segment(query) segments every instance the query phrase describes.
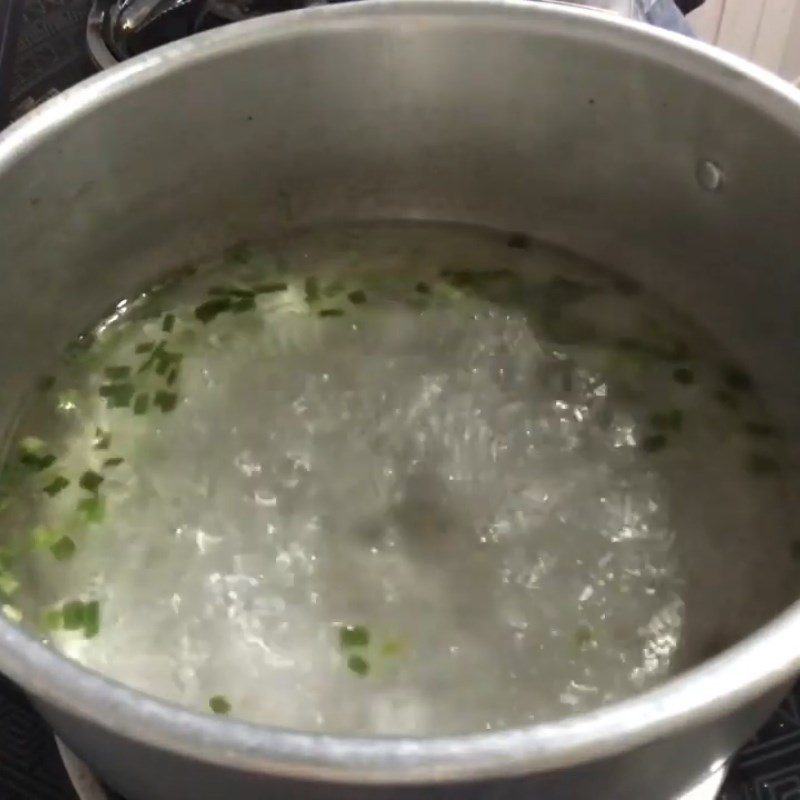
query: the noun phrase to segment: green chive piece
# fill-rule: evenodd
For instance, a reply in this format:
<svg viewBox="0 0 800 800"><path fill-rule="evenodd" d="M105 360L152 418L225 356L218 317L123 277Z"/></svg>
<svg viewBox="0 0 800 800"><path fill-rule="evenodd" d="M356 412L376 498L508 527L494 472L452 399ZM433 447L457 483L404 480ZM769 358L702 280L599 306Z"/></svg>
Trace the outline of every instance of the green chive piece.
<svg viewBox="0 0 800 800"><path fill-rule="evenodd" d="M232 708L231 704L227 698L222 695L215 695L209 699L209 707L214 714L221 715L225 715L229 714Z"/></svg>
<svg viewBox="0 0 800 800"><path fill-rule="evenodd" d="M48 454L38 455L24 450L20 455L20 462L24 465L38 472L43 471L53 465L56 460L56 456L52 454Z"/></svg>
<svg viewBox="0 0 800 800"><path fill-rule="evenodd" d="M132 369L128 366L111 366L104 369L104 374L110 379L115 381L127 379L130 375Z"/></svg>
<svg viewBox="0 0 800 800"><path fill-rule="evenodd" d="M133 407L133 413L136 415L142 415L146 413L149 407L149 395L146 393L141 393L136 396Z"/></svg>
<svg viewBox="0 0 800 800"><path fill-rule="evenodd" d="M63 476L60 475L55 477L52 481L43 488L43 491L51 497L53 497L59 493L69 485L70 481Z"/></svg>
<svg viewBox="0 0 800 800"><path fill-rule="evenodd" d="M226 297L221 297L209 300L201 304L196 308L194 313L196 318L204 324L206 324L214 319L220 314L229 310L231 303L230 298Z"/></svg>
<svg viewBox="0 0 800 800"><path fill-rule="evenodd" d="M228 261L241 264L247 263L252 258L252 251L249 245L245 242L241 241L228 248L225 252L225 257Z"/></svg>
<svg viewBox="0 0 800 800"><path fill-rule="evenodd" d="M255 300L253 295L248 295L246 296L242 296L233 301L230 306L231 313L240 313L255 309Z"/></svg>
<svg viewBox="0 0 800 800"><path fill-rule="evenodd" d="M423 282L418 282L415 286L415 292L422 294L430 294L431 288L427 283Z"/></svg>
<svg viewBox="0 0 800 800"><path fill-rule="evenodd" d="M765 437L763 438L773 437L778 435L778 430L775 426L768 423L758 422L751 422L745 422L745 428L746 432L755 437Z"/></svg>
<svg viewBox="0 0 800 800"><path fill-rule="evenodd" d="M44 525L37 525L32 532L31 535L33 549L40 550L50 549L61 537L59 533L54 529Z"/></svg>
<svg viewBox="0 0 800 800"><path fill-rule="evenodd" d="M111 433L96 427L95 437L93 447L97 450L105 450L109 449L111 442Z"/></svg>
<svg viewBox="0 0 800 800"><path fill-rule="evenodd" d="M778 459L772 456L758 453L751 453L746 460L746 469L753 475L763 476L775 474L781 471L781 465Z"/></svg>
<svg viewBox="0 0 800 800"><path fill-rule="evenodd" d="M90 497L82 498L78 503L77 508L80 513L88 524L97 524L103 521L105 514L105 500L99 495L94 495Z"/></svg>
<svg viewBox="0 0 800 800"><path fill-rule="evenodd" d="M64 535L49 548L56 560L61 561L67 560L73 556L76 550L76 546L74 541L71 537Z"/></svg>
<svg viewBox="0 0 800 800"><path fill-rule="evenodd" d="M19 446L20 450L19 460L25 466L36 471L42 471L50 467L56 460L56 456L46 452L46 445L40 438L30 436L22 439Z"/></svg>
<svg viewBox="0 0 800 800"><path fill-rule="evenodd" d="M731 390L739 392L752 390L753 384L752 378L744 371L733 366L724 367L723 376L726 386Z"/></svg>
<svg viewBox="0 0 800 800"><path fill-rule="evenodd" d="M368 629L364 625L346 626L339 629L339 641L342 648L364 647L368 645L370 641L370 634Z"/></svg>
<svg viewBox="0 0 800 800"><path fill-rule="evenodd" d="M347 665L350 670L357 675L364 677L369 673L370 667L368 661L360 655L351 655L347 661Z"/></svg>
<svg viewBox="0 0 800 800"><path fill-rule="evenodd" d="M90 492L95 493L103 482L105 477L92 470L86 470L81 476L79 480L79 486L83 489Z"/></svg>
<svg viewBox="0 0 800 800"><path fill-rule="evenodd" d="M20 583L10 572L0 572L0 593L7 598L9 598L19 589Z"/></svg>
<svg viewBox="0 0 800 800"><path fill-rule="evenodd" d="M273 283L269 283L257 285L254 289L256 294L267 294L285 291L288 289L288 285L284 282L277 282Z"/></svg>
<svg viewBox="0 0 800 800"><path fill-rule="evenodd" d="M592 629L589 625L579 625L575 632L574 637L575 644L581 649L584 649L593 643L595 639Z"/></svg>
<svg viewBox="0 0 800 800"><path fill-rule="evenodd" d="M178 397L176 393L160 390L154 394L153 404L158 407L159 407L162 413L167 413L175 409Z"/></svg>
<svg viewBox="0 0 800 800"><path fill-rule="evenodd" d="M668 440L666 436L662 434L655 434L647 436L642 439L639 446L646 453L655 453L661 451L666 447Z"/></svg>
<svg viewBox="0 0 800 800"><path fill-rule="evenodd" d="M169 333L174 329L176 319L175 314L169 313L164 316L162 323L162 331Z"/></svg>
<svg viewBox="0 0 800 800"><path fill-rule="evenodd" d="M155 346L155 342L143 342L136 345L135 349L135 353L140 354L149 353L153 350Z"/></svg>
<svg viewBox="0 0 800 800"><path fill-rule="evenodd" d="M101 385L99 392L100 396L106 399L109 408L121 408L129 406L135 393L135 386L131 383L114 383Z"/></svg>
<svg viewBox="0 0 800 800"><path fill-rule="evenodd" d="M120 465L124 462L124 458L120 457L114 457L106 459L103 463L103 468L113 468Z"/></svg>
<svg viewBox="0 0 800 800"><path fill-rule="evenodd" d="M252 289L246 289L238 287L232 287L227 291L232 297L237 298L254 298L256 292Z"/></svg>
<svg viewBox="0 0 800 800"><path fill-rule="evenodd" d="M332 308L327 308L325 309L321 309L318 313L319 316L324 318L327 317L340 317L344 315L344 311L342 309Z"/></svg>
<svg viewBox="0 0 800 800"><path fill-rule="evenodd" d="M678 367L673 372L673 379L678 383L684 385L689 385L693 383L695 379L693 371L687 367Z"/></svg>
<svg viewBox="0 0 800 800"><path fill-rule="evenodd" d="M352 304L358 305L366 303L367 299L366 293L362 290L354 290L348 294L348 298Z"/></svg>
<svg viewBox="0 0 800 800"><path fill-rule="evenodd" d="M43 624L46 629L50 631L57 630L63 627L64 621L63 614L61 609L48 609L43 616Z"/></svg>
<svg viewBox="0 0 800 800"><path fill-rule="evenodd" d="M83 627L85 639L94 638L99 633L100 627L100 606L99 601L93 600L84 604L83 609Z"/></svg>
<svg viewBox="0 0 800 800"><path fill-rule="evenodd" d="M320 291L319 282L317 278L313 276L309 276L304 280L305 299L308 304L311 304L320 299Z"/></svg>
<svg viewBox="0 0 800 800"><path fill-rule="evenodd" d="M166 380L167 386L172 386L176 382L178 375L178 370L174 367L169 373Z"/></svg>
<svg viewBox="0 0 800 800"><path fill-rule="evenodd" d="M65 630L74 631L83 628L84 622L84 603L79 600L65 602L62 607L62 614L63 626Z"/></svg>

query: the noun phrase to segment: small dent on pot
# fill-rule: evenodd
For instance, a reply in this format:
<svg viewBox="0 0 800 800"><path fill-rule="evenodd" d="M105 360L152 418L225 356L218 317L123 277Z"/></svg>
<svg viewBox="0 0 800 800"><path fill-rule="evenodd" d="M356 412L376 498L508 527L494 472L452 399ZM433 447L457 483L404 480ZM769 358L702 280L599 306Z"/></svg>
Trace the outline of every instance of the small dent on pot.
<svg viewBox="0 0 800 800"><path fill-rule="evenodd" d="M701 189L710 192L718 192L722 190L725 180L725 174L721 166L712 160L706 159L701 159L698 163L696 169L696 180Z"/></svg>

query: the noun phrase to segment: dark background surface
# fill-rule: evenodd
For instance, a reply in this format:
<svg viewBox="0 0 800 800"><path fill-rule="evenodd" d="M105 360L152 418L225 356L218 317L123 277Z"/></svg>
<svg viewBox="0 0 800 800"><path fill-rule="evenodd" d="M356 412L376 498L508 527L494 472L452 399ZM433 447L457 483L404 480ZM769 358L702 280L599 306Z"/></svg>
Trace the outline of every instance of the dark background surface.
<svg viewBox="0 0 800 800"><path fill-rule="evenodd" d="M89 6L88 0L0 0L0 127L20 116L43 100L93 72L85 48L85 27ZM77 800L62 766L52 734L17 687L0 676L0 800ZM735 763L721 800L800 800L800 688L796 690L759 735L740 755Z"/></svg>

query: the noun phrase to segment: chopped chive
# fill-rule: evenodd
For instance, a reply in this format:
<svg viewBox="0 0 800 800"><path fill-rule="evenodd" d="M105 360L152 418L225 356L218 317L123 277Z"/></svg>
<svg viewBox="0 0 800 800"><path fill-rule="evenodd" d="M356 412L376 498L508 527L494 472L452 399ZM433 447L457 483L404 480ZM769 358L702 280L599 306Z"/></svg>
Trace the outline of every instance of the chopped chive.
<svg viewBox="0 0 800 800"><path fill-rule="evenodd" d="M164 316L162 323L162 331L169 333L174 329L176 319L175 314L169 313Z"/></svg>
<svg viewBox="0 0 800 800"><path fill-rule="evenodd" d="M20 583L10 572L0 572L0 593L7 598L9 598L19 589Z"/></svg>
<svg viewBox="0 0 800 800"><path fill-rule="evenodd" d="M254 298L255 294L255 291L251 289L247 289L236 287L232 287L227 291L232 297L239 298Z"/></svg>
<svg viewBox="0 0 800 800"><path fill-rule="evenodd" d="M195 317L204 324L206 324L214 319L220 314L229 310L231 303L230 298L226 297L219 297L205 302L199 305L195 310Z"/></svg>
<svg viewBox="0 0 800 800"><path fill-rule="evenodd" d="M44 375L39 378L36 383L36 389L41 392L46 392L50 390L54 385L56 380L54 376L50 375Z"/></svg>
<svg viewBox="0 0 800 800"><path fill-rule="evenodd" d="M522 233L513 233L508 236L506 242L507 246L513 249L529 249L532 243L530 237Z"/></svg>
<svg viewBox="0 0 800 800"><path fill-rule="evenodd" d="M745 422L745 430L753 436L760 437L771 437L779 435L776 427L768 423L758 422L751 422Z"/></svg>
<svg viewBox="0 0 800 800"><path fill-rule="evenodd" d="M124 458L120 457L113 457L105 460L102 466L105 468L113 468L120 465L124 462Z"/></svg>
<svg viewBox="0 0 800 800"><path fill-rule="evenodd" d="M230 306L231 313L240 313L255 309L255 300L253 295L240 296L232 302Z"/></svg>
<svg viewBox="0 0 800 800"><path fill-rule="evenodd" d="M94 495L90 497L83 498L79 501L77 506L79 513L81 513L87 523L92 524L96 524L103 521L105 514L105 500L99 495Z"/></svg>
<svg viewBox="0 0 800 800"><path fill-rule="evenodd" d="M99 633L100 627L100 606L99 601L93 600L84 604L83 611L83 627L85 639L93 638Z"/></svg>
<svg viewBox="0 0 800 800"><path fill-rule="evenodd" d="M110 379L116 381L125 379L129 377L132 369L128 366L111 366L104 369L104 374Z"/></svg>
<svg viewBox="0 0 800 800"><path fill-rule="evenodd" d="M16 623L20 623L23 618L22 612L14 606L9 604L4 604L0 609L7 619Z"/></svg>
<svg viewBox="0 0 800 800"><path fill-rule="evenodd" d="M49 549L57 561L63 561L72 557L77 549L74 541L71 537L64 535L55 542Z"/></svg>
<svg viewBox="0 0 800 800"><path fill-rule="evenodd" d="M166 380L167 386L172 386L176 381L178 376L178 372L177 368L173 368L169 373Z"/></svg>
<svg viewBox="0 0 800 800"><path fill-rule="evenodd" d="M105 477L92 470L86 470L81 476L79 480L79 486L83 489L90 492L95 493L103 482Z"/></svg>
<svg viewBox="0 0 800 800"><path fill-rule="evenodd" d="M678 367L673 372L673 379L678 383L685 385L691 385L695 380L693 371L687 367Z"/></svg>
<svg viewBox="0 0 800 800"><path fill-rule="evenodd" d="M175 409L177 402L177 393L160 390L155 393L153 400L153 404L158 407L159 407L162 413L167 413Z"/></svg>
<svg viewBox="0 0 800 800"><path fill-rule="evenodd" d="M781 468L780 462L774 457L768 455L757 453L750 453L746 460L746 468L751 474L760 476L774 474L780 472Z"/></svg>
<svg viewBox="0 0 800 800"><path fill-rule="evenodd" d="M320 292L319 282L317 278L313 276L309 276L304 280L305 299L308 304L311 304L319 300Z"/></svg>
<svg viewBox="0 0 800 800"><path fill-rule="evenodd" d="M22 464L38 472L43 471L54 464L56 460L56 456L52 454L36 454L29 451L23 451L20 455L19 459Z"/></svg>
<svg viewBox="0 0 800 800"><path fill-rule="evenodd" d="M136 396L133 407L133 413L136 415L142 415L146 413L149 407L149 395L146 393L141 393Z"/></svg>
<svg viewBox="0 0 800 800"><path fill-rule="evenodd" d="M140 354L149 353L153 350L155 346L155 342L143 342L136 345L135 349L135 353Z"/></svg>
<svg viewBox="0 0 800 800"><path fill-rule="evenodd" d="M60 534L52 528L42 525L37 525L31 533L31 537L33 549L38 550L50 549L60 538Z"/></svg>
<svg viewBox="0 0 800 800"><path fill-rule="evenodd" d="M63 625L64 621L61 609L48 609L43 616L43 625L47 630L51 631L60 629Z"/></svg>
<svg viewBox="0 0 800 800"><path fill-rule="evenodd" d="M111 384L105 384L100 387L99 392L100 396L106 399L109 408L120 408L129 406L135 392L135 386L131 383L115 383Z"/></svg>
<svg viewBox="0 0 800 800"><path fill-rule="evenodd" d="M62 617L62 623L65 630L73 631L81 629L84 624L84 611L85 607L83 602L79 600L65 602L61 609Z"/></svg>
<svg viewBox="0 0 800 800"><path fill-rule="evenodd" d="M363 647L368 645L370 641L370 634L368 629L362 625L348 626L340 628L339 635L339 640L341 648Z"/></svg>
<svg viewBox="0 0 800 800"><path fill-rule="evenodd" d="M250 247L246 242L242 241L235 244L225 250L225 256L226 260L236 263L243 264L248 262L252 256L252 251Z"/></svg>
<svg viewBox="0 0 800 800"><path fill-rule="evenodd" d="M323 318L328 317L340 317L344 315L344 311L342 309L332 308L327 308L319 310L318 315Z"/></svg>
<svg viewBox="0 0 800 800"><path fill-rule="evenodd" d="M347 665L350 670L357 675L363 677L368 674L370 669L368 661L360 655L351 655L347 661Z"/></svg>
<svg viewBox="0 0 800 800"><path fill-rule="evenodd" d="M231 704L227 698L221 695L215 695L209 699L209 707L214 714L223 715L229 714L232 708Z"/></svg>
<svg viewBox="0 0 800 800"><path fill-rule="evenodd" d="M723 369L723 378L727 387L732 390L739 392L751 390L753 385L752 378L744 371L736 367L728 366Z"/></svg>
<svg viewBox="0 0 800 800"><path fill-rule="evenodd" d="M288 289L288 285L284 282L277 282L271 283L257 285L253 290L258 294L267 294L285 291Z"/></svg>
<svg viewBox="0 0 800 800"><path fill-rule="evenodd" d="M427 283L423 282L418 282L415 286L415 292L422 294L429 294L431 291L431 287Z"/></svg>
<svg viewBox="0 0 800 800"><path fill-rule="evenodd" d="M97 450L105 450L109 449L111 442L111 433L100 428L96 428L93 446Z"/></svg>
<svg viewBox="0 0 800 800"><path fill-rule="evenodd" d="M55 477L52 481L43 488L43 491L51 497L53 497L59 493L69 485L70 481L63 476L60 475Z"/></svg>
<svg viewBox="0 0 800 800"><path fill-rule="evenodd" d="M664 449L668 442L667 437L662 434L654 434L646 436L642 439L639 446L646 453L655 453Z"/></svg>
<svg viewBox="0 0 800 800"><path fill-rule="evenodd" d="M367 298L366 293L362 290L354 290L348 294L348 298L350 302L356 305L362 304L366 302Z"/></svg>

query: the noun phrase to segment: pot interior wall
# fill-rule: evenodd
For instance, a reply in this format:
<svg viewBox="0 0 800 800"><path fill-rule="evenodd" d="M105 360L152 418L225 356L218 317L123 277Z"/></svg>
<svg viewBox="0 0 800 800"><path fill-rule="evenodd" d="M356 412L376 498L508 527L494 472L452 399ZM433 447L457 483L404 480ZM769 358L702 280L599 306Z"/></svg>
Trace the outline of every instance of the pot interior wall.
<svg viewBox="0 0 800 800"><path fill-rule="evenodd" d="M645 32L623 32L583 16L510 7L502 23L476 6L458 6L464 13L379 10L350 24L342 12L329 24L323 12L304 24L300 15L232 26L171 71L169 54L154 54L97 80L84 110L35 135L38 122L70 108L76 97L67 95L29 124L30 141L22 154L0 161L0 318L2 322L0 424L8 426L26 386L59 348L119 299L170 269L242 237L262 238L277 230L319 221L409 217L465 222L528 232L636 276L700 320L755 372L775 413L794 435L800 406L800 373L788 367L800 359L800 230L795 213L800 185L800 106L760 88L708 57ZM755 529L747 541L680 542L689 571L688 602L696 612L689 617L685 661L690 664L755 628L794 599L799 571L790 558L791 530L782 541L765 541ZM698 165L710 158L725 173L720 191L708 191L697 182Z"/></svg>

